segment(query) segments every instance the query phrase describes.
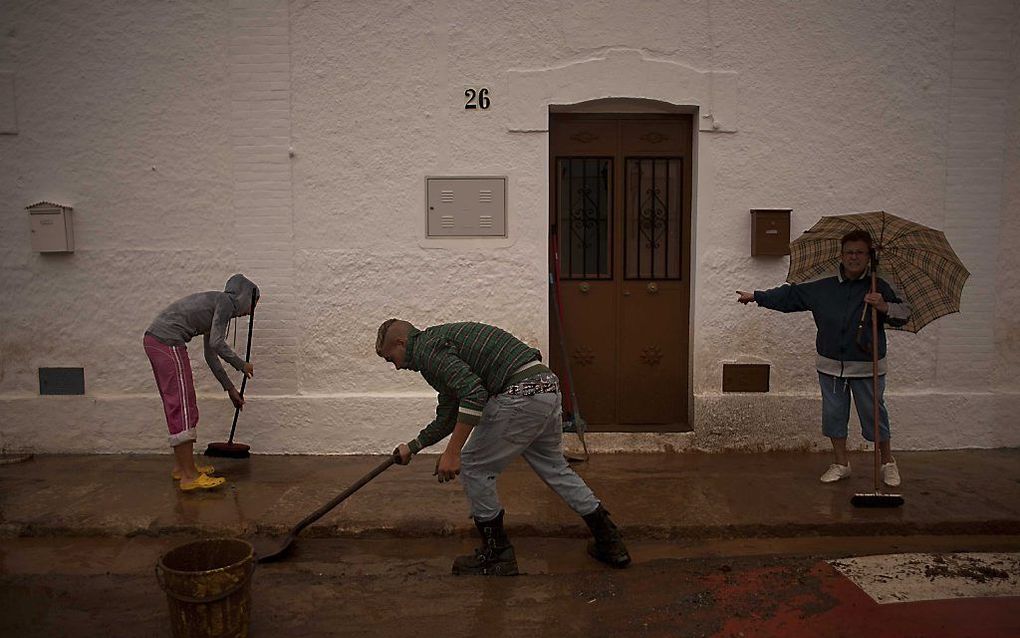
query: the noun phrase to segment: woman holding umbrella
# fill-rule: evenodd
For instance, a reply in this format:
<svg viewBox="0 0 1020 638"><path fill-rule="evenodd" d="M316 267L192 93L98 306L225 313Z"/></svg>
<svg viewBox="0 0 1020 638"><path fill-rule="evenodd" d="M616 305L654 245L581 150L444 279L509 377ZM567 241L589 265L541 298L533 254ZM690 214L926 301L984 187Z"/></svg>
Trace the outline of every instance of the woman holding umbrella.
<svg viewBox="0 0 1020 638"><path fill-rule="evenodd" d="M889 420L884 398L886 363L886 346L885 325L896 327L905 326L911 317L910 305L898 296L884 279L878 277L876 292L871 289L870 264L874 258L872 237L866 230L856 229L844 234L839 241L838 270L834 275L821 277L804 283L791 283L768 290L751 292L737 291L739 303L747 304L753 301L760 306L783 312L811 311L817 327L816 364L822 395L822 431L831 440L835 460L821 476L821 482L829 483L848 478L851 473L846 447L851 394L857 409L865 440L874 441L875 412L879 413L878 424L882 482L890 486L898 486L902 480L891 450ZM869 307L878 313L877 341L873 342L871 331L864 328L870 324ZM877 342L877 380L874 384L873 349Z"/></svg>

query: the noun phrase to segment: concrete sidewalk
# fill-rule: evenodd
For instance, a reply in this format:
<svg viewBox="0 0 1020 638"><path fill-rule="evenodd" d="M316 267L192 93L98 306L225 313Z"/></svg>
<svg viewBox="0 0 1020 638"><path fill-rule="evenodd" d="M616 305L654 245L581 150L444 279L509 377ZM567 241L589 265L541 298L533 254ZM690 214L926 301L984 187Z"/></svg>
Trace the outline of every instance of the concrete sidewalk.
<svg viewBox="0 0 1020 638"><path fill-rule="evenodd" d="M603 454L575 467L611 511L628 538L759 537L944 534L1020 534L1020 449L896 453L904 482L899 491L907 502L902 508L881 510L854 509L848 501L854 492L872 491L871 455L852 454L853 478L825 486L817 480L830 461L829 455L810 453L733 454ZM228 484L215 493L181 494L169 476L171 456L102 455L80 456L41 455L22 463L0 465L0 536L121 536L281 534L381 462L384 457L255 456L247 460L211 459ZM394 466L306 530L304 535L322 537L424 537L472 534L473 529L459 483L439 485L431 475L436 456L420 456L407 467ZM515 463L499 481L511 535L580 536L587 533L583 524L522 462Z"/></svg>

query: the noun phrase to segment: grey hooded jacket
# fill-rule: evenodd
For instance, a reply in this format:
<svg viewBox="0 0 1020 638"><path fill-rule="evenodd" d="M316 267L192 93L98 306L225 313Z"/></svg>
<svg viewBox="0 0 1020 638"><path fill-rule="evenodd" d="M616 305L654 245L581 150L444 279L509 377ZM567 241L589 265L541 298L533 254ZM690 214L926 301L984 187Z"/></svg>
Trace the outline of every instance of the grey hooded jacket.
<svg viewBox="0 0 1020 638"><path fill-rule="evenodd" d="M175 301L160 312L145 332L165 344L172 346L183 345L199 334L204 335L204 350L206 362L225 391L234 387L218 359L222 358L239 371L243 369L244 361L226 343L226 330L230 319L248 314L251 310L253 295L257 301L260 292L256 285L241 274L236 274L228 279L223 292L210 291L192 294Z"/></svg>

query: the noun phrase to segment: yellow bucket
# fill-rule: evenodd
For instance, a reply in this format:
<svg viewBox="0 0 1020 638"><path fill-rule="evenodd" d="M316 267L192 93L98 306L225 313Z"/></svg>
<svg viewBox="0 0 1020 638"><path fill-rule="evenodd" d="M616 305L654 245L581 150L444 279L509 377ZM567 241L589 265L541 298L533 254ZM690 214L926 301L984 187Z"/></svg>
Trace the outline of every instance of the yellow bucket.
<svg viewBox="0 0 1020 638"><path fill-rule="evenodd" d="M251 602L250 585L256 563L252 546L248 542L238 539L221 538L195 541L177 547L162 555L156 565L156 577L167 596L174 638L244 638L248 635Z"/></svg>

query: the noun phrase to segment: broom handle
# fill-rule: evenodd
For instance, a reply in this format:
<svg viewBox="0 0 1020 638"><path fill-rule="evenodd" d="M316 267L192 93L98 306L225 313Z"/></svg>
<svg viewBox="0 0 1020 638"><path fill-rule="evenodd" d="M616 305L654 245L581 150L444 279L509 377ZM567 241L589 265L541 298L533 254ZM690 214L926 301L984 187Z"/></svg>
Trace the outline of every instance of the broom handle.
<svg viewBox="0 0 1020 638"><path fill-rule="evenodd" d="M874 443L874 481L876 493L881 493L879 476L880 472L879 417L878 368L878 323L877 310L873 305L871 309L872 325L872 352L873 374L873 421ZM871 275L871 293L877 292L877 267L878 261L876 255L873 259L873 265Z"/></svg>
<svg viewBox="0 0 1020 638"><path fill-rule="evenodd" d="M586 461L589 455L585 437L586 426L581 414L575 391L575 387L565 341L566 337L563 327L564 322L560 294L560 260L558 232L555 226L551 238L553 253L553 271L550 275L550 282L552 286L552 299L554 306L554 312L559 339L561 355L566 375L567 387L575 430L584 451Z"/></svg>
<svg viewBox="0 0 1020 638"><path fill-rule="evenodd" d="M246 350L245 363L248 363L250 359L251 345L253 328L255 297L255 292L253 289L252 294L252 300L250 308L249 321ZM240 407L235 407L235 412L228 440L228 444L232 444L233 439L240 410ZM248 376L244 373L240 391L240 395L243 399Z"/></svg>

